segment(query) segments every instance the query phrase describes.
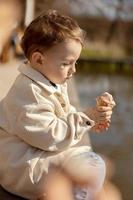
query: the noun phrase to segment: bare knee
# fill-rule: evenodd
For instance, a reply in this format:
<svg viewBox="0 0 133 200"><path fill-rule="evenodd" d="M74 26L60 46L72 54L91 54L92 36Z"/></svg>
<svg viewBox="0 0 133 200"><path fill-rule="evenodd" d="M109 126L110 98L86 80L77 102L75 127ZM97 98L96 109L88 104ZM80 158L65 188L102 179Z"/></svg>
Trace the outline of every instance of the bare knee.
<svg viewBox="0 0 133 200"><path fill-rule="evenodd" d="M73 181L77 184L82 185L92 185L92 187L100 188L102 186L105 176L105 164L102 158L98 155L93 152L84 152L82 153L77 155L70 158L69 162L64 166L65 170L69 175Z"/></svg>

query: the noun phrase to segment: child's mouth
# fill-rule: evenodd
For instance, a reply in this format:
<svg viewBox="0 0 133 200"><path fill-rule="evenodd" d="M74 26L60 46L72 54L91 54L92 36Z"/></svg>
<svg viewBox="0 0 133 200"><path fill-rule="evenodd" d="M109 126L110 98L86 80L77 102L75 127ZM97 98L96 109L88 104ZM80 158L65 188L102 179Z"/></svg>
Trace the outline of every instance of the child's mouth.
<svg viewBox="0 0 133 200"><path fill-rule="evenodd" d="M72 78L72 74L71 76L69 76L65 79L69 79Z"/></svg>

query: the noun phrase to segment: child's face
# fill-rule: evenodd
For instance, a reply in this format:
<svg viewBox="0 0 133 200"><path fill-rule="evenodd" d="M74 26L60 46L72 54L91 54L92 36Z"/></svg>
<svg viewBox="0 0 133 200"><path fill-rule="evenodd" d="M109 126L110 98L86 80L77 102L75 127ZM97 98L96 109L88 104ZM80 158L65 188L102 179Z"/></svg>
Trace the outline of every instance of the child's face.
<svg viewBox="0 0 133 200"><path fill-rule="evenodd" d="M54 46L48 50L44 52L43 57L44 61L39 71L51 81L54 83L61 84L65 83L66 81L67 80L72 77L72 76L76 71L75 65L80 55L82 48L82 46L80 42L73 39L68 39Z"/></svg>

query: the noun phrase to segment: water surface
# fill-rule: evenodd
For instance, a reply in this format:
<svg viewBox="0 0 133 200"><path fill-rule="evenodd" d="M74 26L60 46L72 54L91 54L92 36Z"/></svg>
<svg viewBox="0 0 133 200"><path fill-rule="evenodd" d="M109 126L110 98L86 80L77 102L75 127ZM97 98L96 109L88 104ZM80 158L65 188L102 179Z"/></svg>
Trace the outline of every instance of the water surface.
<svg viewBox="0 0 133 200"><path fill-rule="evenodd" d="M109 129L106 133L98 134L94 134L90 133L91 142L94 150L107 156L114 162L115 168L115 173L113 179L115 183L121 191L123 196L123 200L133 200L133 141L133 77L129 76L112 75L103 75L99 74L95 75L88 74L88 75L76 76L77 89L80 100L81 106L85 109L88 105L90 106L95 105L95 97L106 91L112 94L115 100L117 105L114 109L114 112L112 117L112 121L111 125Z"/></svg>

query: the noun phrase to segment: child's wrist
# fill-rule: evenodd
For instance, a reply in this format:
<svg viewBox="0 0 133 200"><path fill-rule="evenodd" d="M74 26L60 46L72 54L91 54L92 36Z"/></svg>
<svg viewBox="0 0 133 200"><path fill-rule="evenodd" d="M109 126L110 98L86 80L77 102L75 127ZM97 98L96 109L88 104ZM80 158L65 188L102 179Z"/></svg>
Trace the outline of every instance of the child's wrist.
<svg viewBox="0 0 133 200"><path fill-rule="evenodd" d="M84 112L88 117L92 119L93 118L93 114L91 114L95 111L94 110L93 108L89 108L84 111Z"/></svg>

